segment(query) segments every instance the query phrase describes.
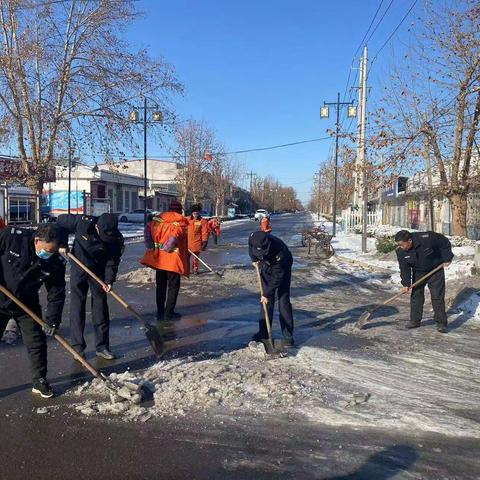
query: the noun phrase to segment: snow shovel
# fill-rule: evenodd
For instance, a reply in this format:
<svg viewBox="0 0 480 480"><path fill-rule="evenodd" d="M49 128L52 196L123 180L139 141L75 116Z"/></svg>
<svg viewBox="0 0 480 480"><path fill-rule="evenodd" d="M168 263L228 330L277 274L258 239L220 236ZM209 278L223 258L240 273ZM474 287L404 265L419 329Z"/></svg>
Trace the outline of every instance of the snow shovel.
<svg viewBox="0 0 480 480"><path fill-rule="evenodd" d="M217 275L222 278L224 274L218 271L215 271L205 262L197 255L190 250L188 250L191 255L192 255L198 260L211 272Z"/></svg>
<svg viewBox="0 0 480 480"><path fill-rule="evenodd" d="M148 323L146 321L140 314L119 295L111 289L108 293L112 295L124 308L142 323L145 330L145 334L156 356L161 356L164 352L164 343L162 337L156 328ZM104 282L93 272L77 258L72 253L67 253L67 256L103 287L106 287L107 284Z"/></svg>
<svg viewBox="0 0 480 480"><path fill-rule="evenodd" d="M372 309L370 311L366 311L361 315L357 321L354 326L359 329L362 329L365 324L368 320L373 312L382 307L390 303L401 296L407 292L401 291L381 304L376 306ZM443 263L422 277L411 285L411 289L422 283L425 280L438 271L445 267Z"/></svg>
<svg viewBox="0 0 480 480"><path fill-rule="evenodd" d="M268 338L262 340L263 345L264 344L267 355L279 355L281 356L284 351L283 344L280 348L279 346L275 347L271 332L270 317L269 318L268 308L266 304L262 302ZM262 298L264 295L264 291L259 268L258 262L254 262L253 265L256 271L258 283L260 291Z"/></svg>
<svg viewBox="0 0 480 480"><path fill-rule="evenodd" d="M81 355L59 334L55 333L52 337L56 340L79 362L95 377L103 381L108 389L117 394L122 387L115 384L114 382L101 372L97 370ZM0 292L9 298L37 323L43 327L47 324L28 307L2 285L0 285Z"/></svg>

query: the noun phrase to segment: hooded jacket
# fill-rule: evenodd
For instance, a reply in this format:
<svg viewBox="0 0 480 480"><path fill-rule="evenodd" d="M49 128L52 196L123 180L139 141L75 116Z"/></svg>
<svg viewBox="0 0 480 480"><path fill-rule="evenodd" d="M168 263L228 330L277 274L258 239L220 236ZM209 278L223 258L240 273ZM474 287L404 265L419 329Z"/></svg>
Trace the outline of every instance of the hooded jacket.
<svg viewBox="0 0 480 480"><path fill-rule="evenodd" d="M47 291L47 309L46 322L50 325L60 325L65 298L65 262L60 255L54 254L49 260L41 260L35 253L34 241L35 231L13 227L3 229L0 233L0 283L30 308L35 311L40 311L39 290L43 284ZM23 315L23 311L7 297L0 293L0 309L14 314Z"/></svg>
<svg viewBox="0 0 480 480"><path fill-rule="evenodd" d="M259 231L251 234L249 238L249 254L253 262L260 262L262 282L264 286L264 296L269 297L275 294L275 290L285 282L290 282L293 259L291 253L285 243L280 239L268 233Z"/></svg>
<svg viewBox="0 0 480 480"><path fill-rule="evenodd" d="M146 225L145 234L146 251L140 263L151 268L174 272L185 276L189 275L188 249L187 240L188 221L184 216L176 212L170 211L156 216Z"/></svg>
<svg viewBox="0 0 480 480"><path fill-rule="evenodd" d="M124 239L122 234L115 228L106 232L101 231L100 236L97 232L95 227L100 217L94 217L71 214L63 214L58 217L57 224L62 228L63 234L62 244L66 246L68 243L68 234L74 234L74 239L72 253L76 257L89 268L101 277L107 285L115 282L119 264L124 247ZM73 268L81 268L76 266L72 263Z"/></svg>

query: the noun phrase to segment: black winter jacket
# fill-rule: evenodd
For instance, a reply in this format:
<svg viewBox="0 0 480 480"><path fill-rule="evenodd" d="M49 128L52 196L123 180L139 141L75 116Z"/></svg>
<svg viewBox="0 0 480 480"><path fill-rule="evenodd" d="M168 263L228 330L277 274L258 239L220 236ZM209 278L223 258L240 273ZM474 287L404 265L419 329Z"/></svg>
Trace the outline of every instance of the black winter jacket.
<svg viewBox="0 0 480 480"><path fill-rule="evenodd" d="M46 322L50 325L60 325L65 298L65 262L60 255L55 254L48 260L42 260L36 255L34 245L34 230L29 230L12 227L7 227L0 231L0 283L31 309L35 311L39 309L39 290L44 283L46 288L48 300ZM0 310L15 314L24 314L23 310L7 297L0 293Z"/></svg>
<svg viewBox="0 0 480 480"><path fill-rule="evenodd" d="M120 237L118 242L108 243L103 242L99 237L95 228L97 217L69 214L63 214L58 217L57 224L63 229L63 234L62 245L66 246L68 243L68 234L75 234L72 253L76 257L89 268L103 279L105 283L112 284L115 282L119 264L123 252L124 242L123 236ZM75 268L79 267L72 263Z"/></svg>
<svg viewBox="0 0 480 480"><path fill-rule="evenodd" d="M281 239L269 234L270 246L268 253L265 257L258 258L256 251L249 242L249 254L253 262L259 261L261 266L261 273L264 289L264 296L269 297L275 294L275 290L287 279L290 280L293 262L293 258L291 253L287 246Z"/></svg>
<svg viewBox="0 0 480 480"><path fill-rule="evenodd" d="M412 233L413 244L411 249L406 251L399 248L396 251L400 269L401 281L402 285L409 287L412 283L412 277L413 273L426 274L441 264L451 262L454 256L452 252L450 242L444 235L429 231L427 232L418 232Z"/></svg>

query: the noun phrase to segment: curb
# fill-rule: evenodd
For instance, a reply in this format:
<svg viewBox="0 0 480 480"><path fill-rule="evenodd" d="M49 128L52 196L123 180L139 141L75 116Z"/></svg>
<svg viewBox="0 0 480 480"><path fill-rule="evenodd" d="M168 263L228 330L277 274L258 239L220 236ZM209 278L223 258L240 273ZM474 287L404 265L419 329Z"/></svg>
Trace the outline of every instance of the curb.
<svg viewBox="0 0 480 480"><path fill-rule="evenodd" d="M356 265L357 265L365 269L372 271L376 271L380 273L390 274L391 275L393 273L392 270L376 266L354 259L347 257L342 256L335 254L335 256L334 257L342 261Z"/></svg>

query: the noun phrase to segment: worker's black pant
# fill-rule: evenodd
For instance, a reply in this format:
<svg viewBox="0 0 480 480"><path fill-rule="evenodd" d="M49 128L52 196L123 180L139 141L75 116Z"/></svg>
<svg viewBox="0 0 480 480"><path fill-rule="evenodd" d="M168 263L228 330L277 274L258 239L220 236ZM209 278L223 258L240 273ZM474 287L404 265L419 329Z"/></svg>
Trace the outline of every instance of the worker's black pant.
<svg viewBox="0 0 480 480"><path fill-rule="evenodd" d="M42 327L27 315L20 315L16 312L0 311L0 338L1 338L9 320L12 316L16 321L20 329L24 345L26 346L29 358L31 373L33 381L46 377L47 373L47 348L46 337L42 330ZM37 315L41 317L41 308L38 304L34 306L29 306Z"/></svg>
<svg viewBox="0 0 480 480"><path fill-rule="evenodd" d="M270 321L270 325L272 324L275 301L275 295L278 299L279 315L280 324L283 337L287 340L293 339L294 324L292 306L290 300L291 271L289 274L284 277L283 281L273 294L267 297L268 301L267 308ZM267 332L263 307L261 305L261 313L259 321L259 333L262 338L267 338Z"/></svg>
<svg viewBox="0 0 480 480"><path fill-rule="evenodd" d="M444 269L441 269L428 278L425 282L422 282L419 286L412 288L411 299L411 321L418 324L421 322L425 297L424 293L427 283L429 288L431 297L431 301L434 312L434 319L439 326L447 326L447 317L445 307L445 280ZM414 282L429 272L414 272L413 281Z"/></svg>
<svg viewBox="0 0 480 480"><path fill-rule="evenodd" d="M218 236L216 232L212 231L211 234L211 235L213 238L214 244L217 245L218 243Z"/></svg>
<svg viewBox="0 0 480 480"><path fill-rule="evenodd" d="M157 317L161 320L165 314L169 315L173 313L175 308L180 288L180 282L181 278L179 273L158 269L156 271L156 293Z"/></svg>
<svg viewBox="0 0 480 480"><path fill-rule="evenodd" d="M72 346L79 352L83 352L87 346L84 338L84 334L86 315L86 302L88 291L90 288L91 298L91 311L97 351L110 348L109 339L109 312L106 292L102 288L98 282L77 266L71 264L71 282L70 323L70 335ZM93 271L102 279L105 277L103 272Z"/></svg>

